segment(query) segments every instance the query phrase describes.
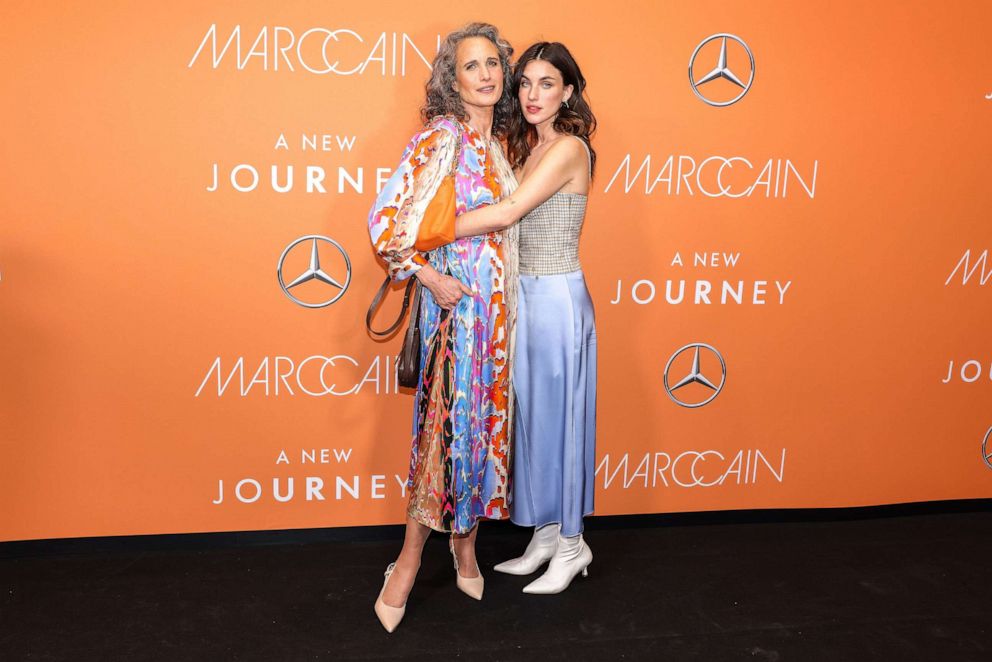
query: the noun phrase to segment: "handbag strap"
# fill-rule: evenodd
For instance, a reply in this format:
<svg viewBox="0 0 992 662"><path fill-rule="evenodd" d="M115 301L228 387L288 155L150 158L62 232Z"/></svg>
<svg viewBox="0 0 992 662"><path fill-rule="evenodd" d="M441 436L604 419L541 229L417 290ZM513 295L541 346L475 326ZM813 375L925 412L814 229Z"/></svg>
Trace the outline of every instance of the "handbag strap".
<svg viewBox="0 0 992 662"><path fill-rule="evenodd" d="M366 326L370 334L380 337L384 337L393 333L400 325L409 307L412 290L417 290L414 294L414 306L419 309L419 287L415 277L410 277L405 288L401 310L395 322L383 331L378 331L372 328L372 318L380 306L391 281L390 277L387 275L371 303L366 316ZM456 150L448 176L455 176L462 151L463 134L460 122L456 118L454 122L457 128L456 137Z"/></svg>
<svg viewBox="0 0 992 662"><path fill-rule="evenodd" d="M410 277L406 285L401 310L396 320L393 324L383 331L378 331L372 328L372 318L380 306L383 299L389 287L391 280L388 274L371 302L366 317L366 325L368 330L372 335L380 337L390 336L400 325L408 309L411 295L411 290L417 289L416 295L419 295L419 288L415 277ZM416 297L416 301L419 302L419 297Z"/></svg>
<svg viewBox="0 0 992 662"><path fill-rule="evenodd" d="M411 312L411 319L404 336L404 347L412 347L414 344L419 345L420 330L419 325L421 288L418 286L414 288L415 291L413 299L413 309ZM416 351L419 352L419 346Z"/></svg>

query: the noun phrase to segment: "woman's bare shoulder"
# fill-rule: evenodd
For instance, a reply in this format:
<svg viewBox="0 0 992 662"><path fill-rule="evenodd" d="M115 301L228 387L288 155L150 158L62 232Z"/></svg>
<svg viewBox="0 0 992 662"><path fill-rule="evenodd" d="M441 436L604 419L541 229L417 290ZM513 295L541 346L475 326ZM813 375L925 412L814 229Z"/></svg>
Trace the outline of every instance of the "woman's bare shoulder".
<svg viewBox="0 0 992 662"><path fill-rule="evenodd" d="M549 148L545 157L553 153L556 155L556 160L562 160L566 161L570 164L581 162L585 162L587 158L587 152L583 140L577 136L571 135L561 135Z"/></svg>

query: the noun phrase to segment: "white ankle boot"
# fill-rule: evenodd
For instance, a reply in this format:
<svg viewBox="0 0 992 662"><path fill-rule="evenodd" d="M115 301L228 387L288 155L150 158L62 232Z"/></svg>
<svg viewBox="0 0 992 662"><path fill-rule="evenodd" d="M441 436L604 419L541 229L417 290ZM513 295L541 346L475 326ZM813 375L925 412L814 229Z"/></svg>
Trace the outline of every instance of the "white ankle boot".
<svg viewBox="0 0 992 662"><path fill-rule="evenodd" d="M559 528L557 524L549 524L536 529L523 555L494 566L494 570L502 573L514 575L527 575L535 572L554 555L557 545Z"/></svg>
<svg viewBox="0 0 992 662"><path fill-rule="evenodd" d="M584 576L588 575L587 569L593 558L590 548L585 543L580 535L567 538L558 536L556 550L551 560L547 571L540 577L526 586L522 592L532 594L553 594L562 592L569 586L574 577L580 573Z"/></svg>

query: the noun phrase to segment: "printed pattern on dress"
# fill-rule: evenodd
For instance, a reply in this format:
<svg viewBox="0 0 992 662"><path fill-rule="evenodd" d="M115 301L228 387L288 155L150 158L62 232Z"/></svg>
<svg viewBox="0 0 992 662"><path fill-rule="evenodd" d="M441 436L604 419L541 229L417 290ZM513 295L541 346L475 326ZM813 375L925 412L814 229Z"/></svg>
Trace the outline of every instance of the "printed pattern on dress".
<svg viewBox="0 0 992 662"><path fill-rule="evenodd" d="M511 413L510 362L515 314L517 232L507 231L460 239L423 255L413 247L425 209L451 167L460 134L463 143L455 177L457 214L496 202L514 189L516 183L499 144L451 118L438 118L409 143L399 167L379 195L368 220L373 245L395 279L407 278L427 263L469 285L474 294L464 296L450 314L444 313L425 288L421 302L421 379L415 400L409 482L410 498L408 513L416 520L438 531L469 532L479 518L504 519L508 514Z"/></svg>

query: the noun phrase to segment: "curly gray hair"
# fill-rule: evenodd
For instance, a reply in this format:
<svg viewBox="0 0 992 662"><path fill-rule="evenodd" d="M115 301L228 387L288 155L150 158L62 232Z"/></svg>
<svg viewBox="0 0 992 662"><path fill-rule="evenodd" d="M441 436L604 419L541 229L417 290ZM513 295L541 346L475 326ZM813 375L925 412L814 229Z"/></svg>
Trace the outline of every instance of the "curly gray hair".
<svg viewBox="0 0 992 662"><path fill-rule="evenodd" d="M510 62L513 52L512 46L499 33L499 29L490 24L477 22L468 25L447 35L432 63L432 71L426 85L426 101L421 110L422 119L426 122L439 115L452 115L462 120L467 119L467 114L462 104L460 96L453 88L456 77L456 55L458 44L464 39L474 37L484 37L491 41L496 47L499 54L503 76L503 87L502 94L495 106L492 131L494 136L504 136L515 109L511 86L512 74Z"/></svg>

